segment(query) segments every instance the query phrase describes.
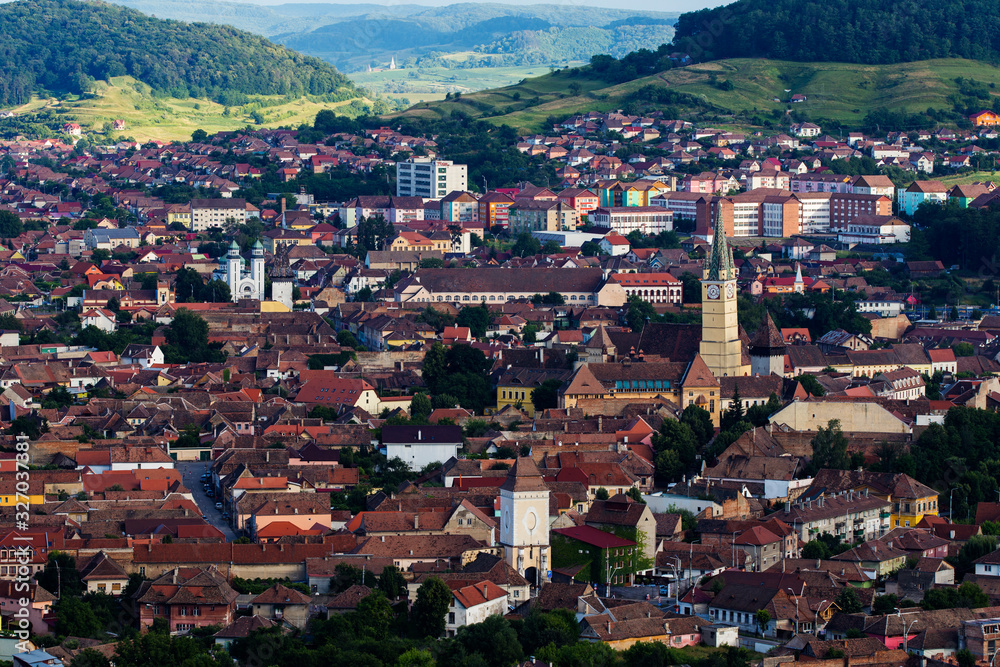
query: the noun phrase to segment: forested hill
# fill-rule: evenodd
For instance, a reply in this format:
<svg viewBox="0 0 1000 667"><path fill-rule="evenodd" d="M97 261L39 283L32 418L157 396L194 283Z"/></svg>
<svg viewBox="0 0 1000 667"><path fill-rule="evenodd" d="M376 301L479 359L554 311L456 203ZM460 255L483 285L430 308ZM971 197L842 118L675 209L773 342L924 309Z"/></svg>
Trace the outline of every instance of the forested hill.
<svg viewBox="0 0 1000 667"><path fill-rule="evenodd" d="M327 94L343 89L344 94L355 91L352 83L335 69L317 58L301 55L262 37L222 25L190 24L153 18L127 8L101 3L66 0L17 0L0 6L0 106L25 103L39 90L55 93L79 93L87 91L95 80L130 74L155 90L178 97L220 97L228 93L283 94Z"/></svg>
<svg viewBox="0 0 1000 667"><path fill-rule="evenodd" d="M739 57L760 57L807 62L814 61L884 64L953 57L993 61L1000 60L1000 0L901 0L894 2L879 0L739 0L729 5L685 14L678 19L674 43L678 50L686 51L699 61Z"/></svg>

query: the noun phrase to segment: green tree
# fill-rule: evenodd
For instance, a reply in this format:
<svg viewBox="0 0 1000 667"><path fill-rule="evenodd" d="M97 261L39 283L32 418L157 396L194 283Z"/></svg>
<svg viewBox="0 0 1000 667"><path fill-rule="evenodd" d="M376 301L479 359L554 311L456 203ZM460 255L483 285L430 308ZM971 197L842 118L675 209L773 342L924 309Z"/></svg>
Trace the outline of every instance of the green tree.
<svg viewBox="0 0 1000 667"><path fill-rule="evenodd" d="M377 640L384 640L388 636L393 614L389 601L381 590L376 590L361 600L357 606L357 612L353 617L356 622L359 635Z"/></svg>
<svg viewBox="0 0 1000 667"><path fill-rule="evenodd" d="M541 250L541 243L528 232L521 232L518 236L511 250L512 255L519 257L525 257L539 254Z"/></svg>
<svg viewBox="0 0 1000 667"><path fill-rule="evenodd" d="M49 391L44 397L42 404L42 409L59 409L73 404L74 398L66 388L62 386L57 386Z"/></svg>
<svg viewBox="0 0 1000 667"><path fill-rule="evenodd" d="M767 627L771 620L771 614L765 609L760 609L755 612L755 621L758 628L758 632L762 634L766 631Z"/></svg>
<svg viewBox="0 0 1000 667"><path fill-rule="evenodd" d="M474 338L481 338L485 337L491 318L489 310L485 303L477 306L467 306L462 308L457 317L456 324L463 327L469 327L471 333Z"/></svg>
<svg viewBox="0 0 1000 667"><path fill-rule="evenodd" d="M466 653L479 656L488 667L506 667L517 663L523 658L523 651L516 632L508 620L499 615L492 615L480 623L460 627L456 640L464 647Z"/></svg>
<svg viewBox="0 0 1000 667"><path fill-rule="evenodd" d="M110 661L101 653L91 648L86 648L75 655L70 663L70 667L110 667ZM73 635L76 636L83 636L81 635Z"/></svg>
<svg viewBox="0 0 1000 667"><path fill-rule="evenodd" d="M426 421L432 410L431 400L427 395L421 392L417 392L411 400L410 411L411 420L416 421Z"/></svg>
<svg viewBox="0 0 1000 667"><path fill-rule="evenodd" d="M890 593L883 595L878 595L874 597L871 608L873 615L885 615L893 613L897 608L899 597L895 594Z"/></svg>
<svg viewBox="0 0 1000 667"><path fill-rule="evenodd" d="M833 555L827 545L822 540L811 540L803 546L801 554L803 559L816 560L823 560L828 559Z"/></svg>
<svg viewBox="0 0 1000 667"><path fill-rule="evenodd" d="M965 342L960 342L952 345L952 349L956 357L968 357L975 356L975 349L971 343Z"/></svg>
<svg viewBox="0 0 1000 667"><path fill-rule="evenodd" d="M603 487L599 487L595 493L595 498L601 501L605 501L609 499L609 493L607 489Z"/></svg>
<svg viewBox="0 0 1000 667"><path fill-rule="evenodd" d="M559 391L562 386L563 382L557 379L547 379L540 385L532 390L530 395L532 403L536 412L544 410L558 407L558 399Z"/></svg>
<svg viewBox="0 0 1000 667"><path fill-rule="evenodd" d="M76 559L65 552L51 551L48 556L45 568L35 576L39 585L59 597L79 597L85 589L84 585L76 568Z"/></svg>
<svg viewBox="0 0 1000 667"><path fill-rule="evenodd" d="M848 442L841 430L839 420L829 420L827 427L820 427L816 435L811 442L813 453L809 468L814 473L821 469L828 468L844 470L849 468L851 460L847 452Z"/></svg>
<svg viewBox="0 0 1000 667"><path fill-rule="evenodd" d="M406 581L399 569L393 566L386 566L379 578L378 587L390 601L406 593Z"/></svg>
<svg viewBox="0 0 1000 667"><path fill-rule="evenodd" d="M0 210L0 238L11 238L19 236L23 233L23 225L19 217L13 212L6 210Z"/></svg>
<svg viewBox="0 0 1000 667"><path fill-rule="evenodd" d="M860 613L863 609L860 599L856 591L849 586L842 589L835 602L838 607L842 612L851 614L856 613Z"/></svg>
<svg viewBox="0 0 1000 667"><path fill-rule="evenodd" d="M72 595L67 595L64 588L64 595L55 606L55 610L58 614L56 624L56 632L61 635L90 638L102 636L104 627L89 604L85 602L79 597Z"/></svg>
<svg viewBox="0 0 1000 667"><path fill-rule="evenodd" d="M111 251L101 248L96 248L91 251L91 256L90 258L92 262L99 265L101 263L111 258Z"/></svg>
<svg viewBox="0 0 1000 667"><path fill-rule="evenodd" d="M734 389L729 406L722 416L720 422L720 430L725 431L729 430L737 424L744 420L744 409L742 399L739 393L738 387L734 387Z"/></svg>
<svg viewBox="0 0 1000 667"><path fill-rule="evenodd" d="M344 347L349 347L355 349L359 349L360 344L353 333L345 328L337 332L337 340L338 344Z"/></svg>
<svg viewBox="0 0 1000 667"><path fill-rule="evenodd" d="M797 379L804 389L811 395L817 397L821 397L825 395L825 390L816 378L816 377L810 374L804 374L797 377Z"/></svg>
<svg viewBox="0 0 1000 667"><path fill-rule="evenodd" d="M689 427L699 446L703 446L707 444L715 434L711 416L708 411L691 402L683 411L680 421Z"/></svg>
<svg viewBox="0 0 1000 667"><path fill-rule="evenodd" d="M417 598L413 606L411 614L411 623L415 636L438 638L444 633L446 616L452 597L452 593L446 584L440 579L432 576L417 589Z"/></svg>
<svg viewBox="0 0 1000 667"><path fill-rule="evenodd" d="M200 128L193 131L192 136L192 142L197 143L203 143L207 140L208 136L207 132Z"/></svg>

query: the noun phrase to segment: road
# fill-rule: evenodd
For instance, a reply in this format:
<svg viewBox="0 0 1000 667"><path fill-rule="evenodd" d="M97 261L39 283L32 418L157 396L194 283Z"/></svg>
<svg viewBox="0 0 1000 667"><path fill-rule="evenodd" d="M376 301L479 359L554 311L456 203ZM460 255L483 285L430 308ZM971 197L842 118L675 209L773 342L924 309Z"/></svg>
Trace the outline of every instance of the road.
<svg viewBox="0 0 1000 667"><path fill-rule="evenodd" d="M200 478L203 473L207 471L208 462L176 462L176 469L181 472L184 486L190 490L195 502L205 517L206 521L224 533L227 541L232 542L238 537L236 533L222 517L222 511L215 508L216 498L209 498L206 494L203 483Z"/></svg>

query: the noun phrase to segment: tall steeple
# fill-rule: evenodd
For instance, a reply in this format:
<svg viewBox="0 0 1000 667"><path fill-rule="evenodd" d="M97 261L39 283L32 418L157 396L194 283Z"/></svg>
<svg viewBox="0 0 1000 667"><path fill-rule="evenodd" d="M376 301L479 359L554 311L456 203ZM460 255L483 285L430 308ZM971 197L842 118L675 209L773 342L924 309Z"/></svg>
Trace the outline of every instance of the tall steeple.
<svg viewBox="0 0 1000 667"><path fill-rule="evenodd" d="M700 346L700 355L715 377L747 375L750 368L744 368L742 361L742 350L737 313L737 275L731 250L726 239L720 204L716 216L711 253L705 268L702 283L702 338Z"/></svg>
<svg viewBox="0 0 1000 667"><path fill-rule="evenodd" d="M706 280L723 281L736 279L734 263L731 249L728 244L725 234L723 219L721 201L717 204L717 210L713 234L713 239L710 257L706 267L704 276Z"/></svg>

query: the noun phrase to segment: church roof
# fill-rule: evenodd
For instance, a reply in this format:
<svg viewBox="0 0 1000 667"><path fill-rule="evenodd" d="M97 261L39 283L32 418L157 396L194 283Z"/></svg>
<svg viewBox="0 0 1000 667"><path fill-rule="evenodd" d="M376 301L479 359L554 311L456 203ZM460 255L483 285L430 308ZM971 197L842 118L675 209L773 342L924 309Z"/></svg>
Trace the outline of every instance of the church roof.
<svg viewBox="0 0 1000 667"><path fill-rule="evenodd" d="M700 354L696 354L689 367L683 381L683 387L720 387L719 382L715 377Z"/></svg>
<svg viewBox="0 0 1000 667"><path fill-rule="evenodd" d="M783 349L786 347L782 337L771 316L767 314L765 323L758 329L750 343L750 347L755 348Z"/></svg>
<svg viewBox="0 0 1000 667"><path fill-rule="evenodd" d="M500 490L516 491L543 491L548 490L541 473L533 459L529 457L518 457L510 470L504 483L500 486Z"/></svg>

